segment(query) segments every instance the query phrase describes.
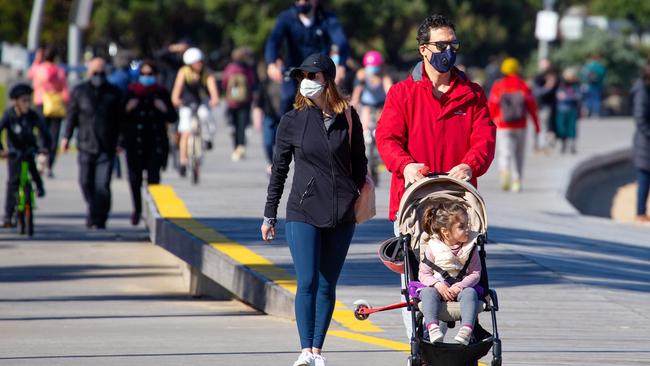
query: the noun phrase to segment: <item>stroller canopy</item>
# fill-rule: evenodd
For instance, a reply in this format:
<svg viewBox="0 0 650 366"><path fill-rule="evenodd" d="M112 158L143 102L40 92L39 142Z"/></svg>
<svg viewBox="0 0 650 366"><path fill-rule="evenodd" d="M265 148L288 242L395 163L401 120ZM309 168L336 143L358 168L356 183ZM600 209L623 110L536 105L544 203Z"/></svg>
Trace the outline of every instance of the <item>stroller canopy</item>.
<svg viewBox="0 0 650 366"><path fill-rule="evenodd" d="M475 187L466 181L448 176L436 176L422 179L412 184L404 193L399 206L398 216L400 233L404 235L411 234L411 249L419 250L420 239L423 233L421 226L421 222L426 208L447 201L461 202L468 206L468 214L471 230L484 235L487 231L487 213L484 201Z"/></svg>

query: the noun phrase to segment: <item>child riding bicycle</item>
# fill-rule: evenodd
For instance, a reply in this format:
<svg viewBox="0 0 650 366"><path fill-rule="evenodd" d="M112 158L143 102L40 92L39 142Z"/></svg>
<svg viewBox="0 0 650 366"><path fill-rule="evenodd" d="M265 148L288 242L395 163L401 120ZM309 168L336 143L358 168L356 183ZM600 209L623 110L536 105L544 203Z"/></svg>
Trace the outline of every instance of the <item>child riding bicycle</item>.
<svg viewBox="0 0 650 366"><path fill-rule="evenodd" d="M37 195L42 198L45 194L42 180L37 170L35 162L35 156L39 151L37 138L34 134L34 128L38 128L40 134L43 138L44 146L51 146L51 136L43 120L30 106L31 95L34 90L28 85L20 82L10 90L11 107L6 110L0 122L0 133L3 129L7 129L7 139L8 151L4 150L0 141L0 156L8 158L8 176L5 203L5 213L3 227L8 228L13 226L12 219L17 199L21 166L22 161L28 161L30 175L35 183Z"/></svg>

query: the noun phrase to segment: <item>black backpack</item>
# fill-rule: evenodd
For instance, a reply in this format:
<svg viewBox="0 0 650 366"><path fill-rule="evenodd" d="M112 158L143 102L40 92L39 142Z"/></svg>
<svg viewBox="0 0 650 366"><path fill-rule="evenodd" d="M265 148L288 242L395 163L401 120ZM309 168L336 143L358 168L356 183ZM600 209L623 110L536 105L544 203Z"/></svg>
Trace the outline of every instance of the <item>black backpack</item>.
<svg viewBox="0 0 650 366"><path fill-rule="evenodd" d="M500 104L502 118L504 122L509 123L519 121L525 117L525 99L524 94L520 91L513 92L506 92L501 95Z"/></svg>

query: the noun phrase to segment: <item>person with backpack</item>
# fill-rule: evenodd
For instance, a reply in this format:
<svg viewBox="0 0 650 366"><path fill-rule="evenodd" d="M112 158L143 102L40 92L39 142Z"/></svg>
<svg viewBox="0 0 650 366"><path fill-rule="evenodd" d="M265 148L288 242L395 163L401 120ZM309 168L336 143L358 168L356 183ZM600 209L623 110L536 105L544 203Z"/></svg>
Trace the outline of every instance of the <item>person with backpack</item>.
<svg viewBox="0 0 650 366"><path fill-rule="evenodd" d="M520 64L515 58L508 57L501 63L501 71L504 76L493 84L488 101L488 107L491 115L497 127L497 140L496 151L500 175L501 188L505 191L519 192L522 188L521 182L523 174L523 168L525 152L525 145L527 122L527 115L530 115L533 120L536 136L535 142L537 147L537 137L541 131L535 98L523 79L519 76Z"/></svg>
<svg viewBox="0 0 650 366"><path fill-rule="evenodd" d="M66 114L66 107L70 98L65 69L55 63L58 55L57 48L53 46L48 46L44 50L40 49L36 52L35 60L28 72L28 76L32 81L34 91L33 96L33 104L42 116L52 138L49 146L45 146L44 140L41 138L41 145L50 152L47 162L47 174L49 178L53 178L53 167L57 154L60 133L62 121Z"/></svg>
<svg viewBox="0 0 650 366"><path fill-rule="evenodd" d="M246 136L245 131L250 123L252 99L252 92L256 85L256 79L254 70L251 65L252 63L252 51L246 47L241 47L233 50L231 57L232 60L226 67L223 74L223 85L225 89L225 96L228 114L230 122L234 129L233 134L233 143L234 149L231 156L232 161L240 161L245 155Z"/></svg>

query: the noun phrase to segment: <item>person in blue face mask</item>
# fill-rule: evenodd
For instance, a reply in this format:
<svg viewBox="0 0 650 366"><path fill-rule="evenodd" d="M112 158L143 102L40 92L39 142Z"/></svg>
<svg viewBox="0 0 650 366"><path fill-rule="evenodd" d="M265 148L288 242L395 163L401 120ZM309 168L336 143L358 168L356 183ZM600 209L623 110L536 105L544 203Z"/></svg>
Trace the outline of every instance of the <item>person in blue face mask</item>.
<svg viewBox="0 0 650 366"><path fill-rule="evenodd" d="M147 171L147 184L158 184L160 180L160 171L167 156L169 148L169 143L167 135L167 123L173 123L177 118L176 112L172 104L169 92L157 80L157 67L153 61L145 60L140 66L137 81L130 84L126 93L125 116L122 127L130 187L133 201L133 212L131 218L131 224L138 225L141 214L141 187L143 180L143 172Z"/></svg>
<svg viewBox="0 0 650 366"><path fill-rule="evenodd" d="M389 219L396 222L398 209L406 185L424 178L422 168L427 167L434 172L447 172L451 177L466 180L476 187L478 177L486 173L494 157L496 128L490 116L484 91L481 86L471 81L464 73L454 66L460 43L457 37L453 22L442 14L432 14L423 21L417 32L418 51L421 59L413 68L408 78L393 85L387 94L382 113L377 125L376 133L377 149L388 171L392 173L390 188ZM411 335L411 323L410 312L404 311L404 321L409 339Z"/></svg>

